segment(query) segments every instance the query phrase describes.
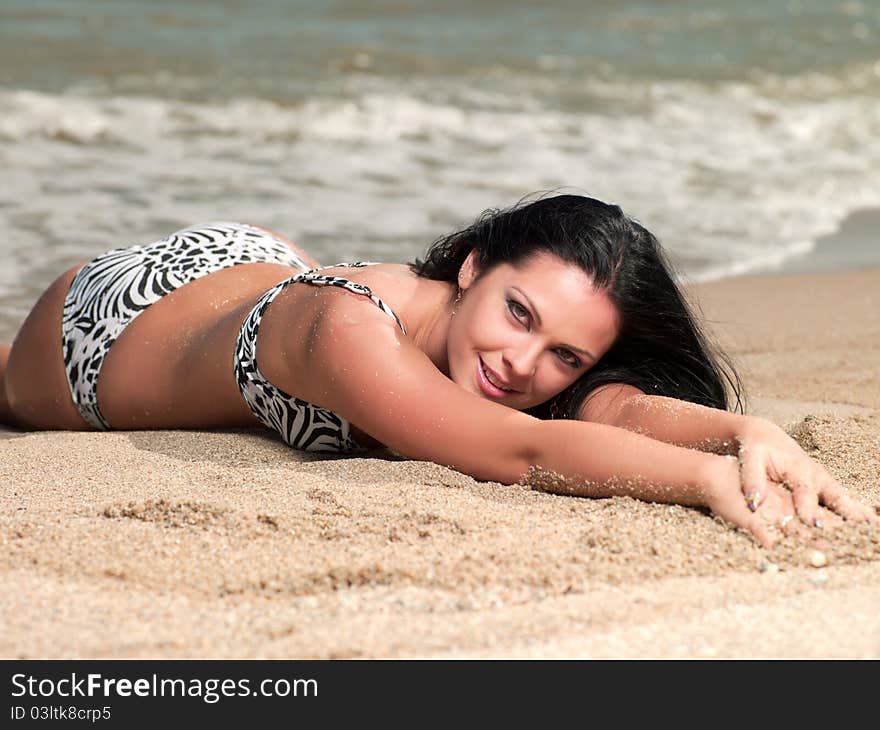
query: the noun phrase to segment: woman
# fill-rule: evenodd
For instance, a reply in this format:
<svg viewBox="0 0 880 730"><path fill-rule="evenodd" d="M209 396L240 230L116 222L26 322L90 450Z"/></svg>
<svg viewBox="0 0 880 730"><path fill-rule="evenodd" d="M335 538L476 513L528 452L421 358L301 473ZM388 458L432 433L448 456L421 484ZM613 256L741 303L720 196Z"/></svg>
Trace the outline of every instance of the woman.
<svg viewBox="0 0 880 730"><path fill-rule="evenodd" d="M616 207L584 196L560 195L486 213L473 226L434 243L424 260L411 264L343 264L315 270L319 263L277 234L254 226L223 223L185 229L155 244L113 250L60 276L42 296L0 359L2 421L33 429L125 429L269 426L294 448L348 452L382 444L408 457L447 465L480 479L515 483L537 468L566 477L566 491L587 496L628 495L642 499L705 507L771 545L776 527L803 531L840 515L853 520L876 519L782 431L766 421L726 411L728 381L739 405L739 382L733 370L713 353L676 285L655 236Z"/></svg>

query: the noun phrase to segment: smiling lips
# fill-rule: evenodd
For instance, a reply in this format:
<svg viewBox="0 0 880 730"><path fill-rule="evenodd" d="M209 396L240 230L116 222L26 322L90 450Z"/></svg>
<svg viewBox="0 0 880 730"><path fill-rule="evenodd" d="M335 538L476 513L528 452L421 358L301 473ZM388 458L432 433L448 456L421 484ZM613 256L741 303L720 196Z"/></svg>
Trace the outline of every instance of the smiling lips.
<svg viewBox="0 0 880 730"><path fill-rule="evenodd" d="M485 366L481 358L478 358L478 375L477 379L481 389L488 395L494 398L502 398L518 392L505 385L503 381L492 370Z"/></svg>

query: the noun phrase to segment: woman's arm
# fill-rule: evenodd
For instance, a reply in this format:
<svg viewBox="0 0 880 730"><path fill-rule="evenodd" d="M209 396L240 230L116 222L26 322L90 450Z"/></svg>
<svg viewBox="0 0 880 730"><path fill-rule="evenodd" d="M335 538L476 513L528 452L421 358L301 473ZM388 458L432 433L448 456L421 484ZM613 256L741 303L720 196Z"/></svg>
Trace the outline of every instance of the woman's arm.
<svg viewBox="0 0 880 730"><path fill-rule="evenodd" d="M647 395L637 388L626 384L613 384L600 387L589 395L581 407L578 417L581 420L618 426L678 446L721 454L737 454L739 447L739 440L748 417L667 397Z"/></svg>
<svg viewBox="0 0 880 730"><path fill-rule="evenodd" d="M767 545L771 540L766 521L781 518L785 506L769 508L761 516L750 513L741 495L736 463L724 457L670 445L627 430L603 424L574 421L542 421L483 398L454 384L381 312L364 306L361 301L331 292L321 292L321 296L336 299L316 318L305 364L311 376L299 396L340 414L361 430L406 457L444 464L480 479L511 483L528 480L531 468L563 476L565 486L559 491L593 497L624 495L641 499L704 507L746 529Z"/></svg>
<svg viewBox="0 0 880 730"><path fill-rule="evenodd" d="M860 504L846 493L845 488L834 479L822 465L810 458L790 436L773 423L758 417L741 415L661 396L650 396L629 385L613 384L596 390L585 401L579 415L583 420L617 426L675 445L726 454L737 454L740 462L742 490L748 505L754 511L763 503L772 483L786 483L791 489L797 513L808 525L821 525L819 506L821 502L850 520L873 520L877 517L868 506Z"/></svg>

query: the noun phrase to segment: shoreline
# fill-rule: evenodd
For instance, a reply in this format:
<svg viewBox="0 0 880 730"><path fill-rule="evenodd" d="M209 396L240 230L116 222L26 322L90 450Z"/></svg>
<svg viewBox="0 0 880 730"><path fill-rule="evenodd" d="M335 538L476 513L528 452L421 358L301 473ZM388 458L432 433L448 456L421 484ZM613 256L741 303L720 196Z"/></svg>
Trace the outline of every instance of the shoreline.
<svg viewBox="0 0 880 730"><path fill-rule="evenodd" d="M779 266L760 268L745 274L714 280L719 281L751 276L778 275L848 271L863 269L880 268L880 208L866 208L856 210L843 219L836 231L817 238L814 248L808 252L788 259Z"/></svg>

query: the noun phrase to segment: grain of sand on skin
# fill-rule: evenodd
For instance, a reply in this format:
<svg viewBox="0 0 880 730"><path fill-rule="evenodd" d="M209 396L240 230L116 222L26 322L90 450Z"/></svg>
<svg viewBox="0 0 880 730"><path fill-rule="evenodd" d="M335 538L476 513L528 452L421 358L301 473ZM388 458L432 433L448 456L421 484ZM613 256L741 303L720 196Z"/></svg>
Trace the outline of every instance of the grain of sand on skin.
<svg viewBox="0 0 880 730"><path fill-rule="evenodd" d="M699 510L626 499L593 500L550 494L533 487L479 483L450 469L376 453L357 459L320 459L297 453L262 435L241 433L9 433L0 442L0 541L0 655L8 657L157 656L161 657L612 656L880 656L880 535L868 526L848 526L824 535L825 567L810 566L812 545L789 538L769 552ZM756 352L749 343L754 329L731 324L735 357L751 356L744 373L758 403L786 404L777 420L855 493L870 503L880 503L880 425L878 385L862 383L857 368L845 399L824 397L821 387L799 401L788 384L761 375L807 351L831 358L815 337ZM711 318L731 320L751 314L736 309L737 290L725 281L726 288L707 288L704 307ZM880 336L865 338L867 311L845 322L877 373ZM822 284L854 292L880 283L874 278L833 276ZM790 314L781 306L763 311L756 328L773 319L784 328ZM846 368L833 374L814 372L818 382L846 383ZM834 332L836 346L846 347L847 337ZM792 284L774 279L777 292Z"/></svg>

